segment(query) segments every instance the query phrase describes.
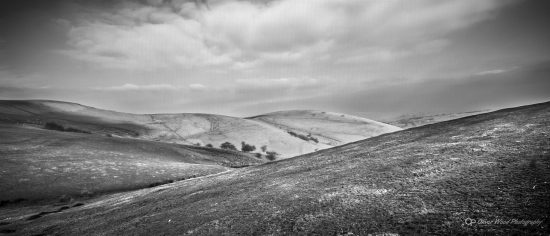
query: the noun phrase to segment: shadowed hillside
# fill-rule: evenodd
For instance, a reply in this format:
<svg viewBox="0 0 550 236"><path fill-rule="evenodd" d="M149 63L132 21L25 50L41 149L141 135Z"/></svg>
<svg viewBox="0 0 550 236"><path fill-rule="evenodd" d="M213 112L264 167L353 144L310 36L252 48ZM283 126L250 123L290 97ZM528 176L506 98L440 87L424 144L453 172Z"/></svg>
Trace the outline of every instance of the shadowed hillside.
<svg viewBox="0 0 550 236"><path fill-rule="evenodd" d="M194 234L198 235L241 234L324 234L328 235L347 234L364 235L368 233L433 234L548 234L550 203L550 102L488 113L396 132L298 157L202 178L186 180L156 189L143 190L115 195L84 207L46 216L39 219L7 222L5 228L26 235L39 233L50 234L166 234L171 235ZM528 220L542 220L540 224L467 224L467 218L479 220L509 219Z"/></svg>
<svg viewBox="0 0 550 236"><path fill-rule="evenodd" d="M97 135L84 134L72 132L60 132L20 126L8 125L0 125L0 193L0 199L4 202L27 200L31 201L58 198L63 195L76 197L96 195L102 193L136 189L173 181L222 172L234 167L258 164L263 162L256 158L241 152L138 140L134 139L111 138Z"/></svg>
<svg viewBox="0 0 550 236"><path fill-rule="evenodd" d="M25 101L0 101L0 124L26 124L42 129L47 123L55 123L67 129L71 129L89 133L173 143L220 147L221 143L230 142L240 150L241 141L256 147L254 152L264 154L273 151L278 153L280 158L286 158L327 148L401 129L397 127L357 117L346 116L342 114L335 115L321 114L312 118L316 113L305 112L307 118L296 116L296 112L271 114L252 119L245 119L220 115L187 113L175 114L132 114L98 109L73 103L54 101L33 100ZM300 138L300 135L310 134L310 138ZM265 145L265 151L260 149Z"/></svg>

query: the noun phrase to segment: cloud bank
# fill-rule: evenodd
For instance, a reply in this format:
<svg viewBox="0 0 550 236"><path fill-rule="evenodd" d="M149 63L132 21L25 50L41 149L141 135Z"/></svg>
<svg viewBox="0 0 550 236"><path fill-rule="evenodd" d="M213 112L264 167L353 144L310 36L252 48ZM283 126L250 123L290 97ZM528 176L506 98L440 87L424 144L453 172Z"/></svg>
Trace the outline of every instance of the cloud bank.
<svg viewBox="0 0 550 236"><path fill-rule="evenodd" d="M23 0L0 16L8 20L0 23L0 98L43 98L79 102L99 107L132 112L204 112L234 115L254 115L275 110L296 109L320 109L359 114L370 112L426 111L432 109L468 110L470 103L502 106L513 101L539 101L546 97L538 88L547 84L528 68L550 60L550 31L546 25L550 18L544 10L548 4L543 1L499 0L300 0L131 0L109 1L52 0L47 3L35 4Z"/></svg>
<svg viewBox="0 0 550 236"><path fill-rule="evenodd" d="M263 1L210 1L207 6L201 2L174 0L170 1L149 1L145 3L126 1L115 5L111 11L100 10L81 13L77 22L72 24L68 35L70 48L59 52L71 57L105 67L139 70L147 70L177 66L185 68L206 67L219 67L236 70L255 69L274 64L336 62L342 63L387 62L402 57L439 50L447 45L445 34L468 26L491 16L491 11L503 5L506 1L488 0L435 1L431 0L405 1L401 0L374 1L354 0L319 0L315 1L297 0Z"/></svg>

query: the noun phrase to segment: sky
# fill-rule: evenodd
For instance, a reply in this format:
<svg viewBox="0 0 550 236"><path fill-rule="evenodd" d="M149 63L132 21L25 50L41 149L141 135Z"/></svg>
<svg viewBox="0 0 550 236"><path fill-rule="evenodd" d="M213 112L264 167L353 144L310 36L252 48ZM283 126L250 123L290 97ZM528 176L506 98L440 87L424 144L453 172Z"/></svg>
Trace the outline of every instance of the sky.
<svg viewBox="0 0 550 236"><path fill-rule="evenodd" d="M341 112L377 119L412 113L460 112L517 106L550 100L550 24L550 1L528 0L313 0L98 0L94 1L74 0L8 0L0 2L0 99L45 99L75 102L100 108L135 113L172 113L193 112L222 114L242 117L280 110L307 109Z"/></svg>

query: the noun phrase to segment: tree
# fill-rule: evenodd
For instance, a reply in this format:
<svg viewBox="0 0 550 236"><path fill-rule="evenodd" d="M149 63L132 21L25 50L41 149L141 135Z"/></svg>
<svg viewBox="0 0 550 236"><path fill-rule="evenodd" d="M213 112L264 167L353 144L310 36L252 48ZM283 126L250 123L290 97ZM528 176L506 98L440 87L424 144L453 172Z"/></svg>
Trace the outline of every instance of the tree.
<svg viewBox="0 0 550 236"><path fill-rule="evenodd" d="M267 151L267 147L268 146L265 145L261 146L261 148L262 152L266 152Z"/></svg>
<svg viewBox="0 0 550 236"><path fill-rule="evenodd" d="M91 132L74 128L70 127L65 128L65 127L61 125L54 122L47 122L44 126L45 129L60 131L65 132L73 132L80 133L91 134Z"/></svg>
<svg viewBox="0 0 550 236"><path fill-rule="evenodd" d="M61 131L65 131L65 128L61 125L54 122L47 122L44 126L45 129Z"/></svg>
<svg viewBox="0 0 550 236"><path fill-rule="evenodd" d="M250 152L256 150L256 147L252 145L246 144L243 140L241 143L241 150L244 152Z"/></svg>
<svg viewBox="0 0 550 236"><path fill-rule="evenodd" d="M221 144L220 147L220 148L224 149L233 150L237 150L237 148L232 144L228 142L225 142Z"/></svg>
<svg viewBox="0 0 550 236"><path fill-rule="evenodd" d="M277 152L271 151L266 152L267 155L266 156L267 159L272 161L273 160L277 159L277 158L279 154Z"/></svg>
<svg viewBox="0 0 550 236"><path fill-rule="evenodd" d="M211 148L213 148L213 145L209 143L210 144L206 144L205 146Z"/></svg>

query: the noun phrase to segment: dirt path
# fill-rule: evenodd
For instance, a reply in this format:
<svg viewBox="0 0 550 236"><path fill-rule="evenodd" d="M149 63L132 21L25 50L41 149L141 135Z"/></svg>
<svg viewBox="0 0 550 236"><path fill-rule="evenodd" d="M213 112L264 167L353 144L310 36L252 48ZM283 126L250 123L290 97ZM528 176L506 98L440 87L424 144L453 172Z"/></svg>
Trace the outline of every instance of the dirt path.
<svg viewBox="0 0 550 236"><path fill-rule="evenodd" d="M332 145L334 146L339 145L343 143L342 141L316 132L312 132L308 130L303 129L295 128L277 123L269 121L268 119L262 118L261 118L256 119L252 119L254 120L265 124L270 125L276 128L286 131L286 132L291 131L298 131L311 134L325 139L330 140L329 141L328 145ZM336 142L336 144L332 144L332 142Z"/></svg>
<svg viewBox="0 0 550 236"><path fill-rule="evenodd" d="M208 115L199 115L208 121L210 125L209 132L209 133L213 133L220 132L220 121L218 118Z"/></svg>
<svg viewBox="0 0 550 236"><path fill-rule="evenodd" d="M177 136L183 141L187 140L186 139L178 133L177 134L177 130L175 130L168 126L165 122L166 121L156 120L154 117L154 115L149 115L151 119L153 124L160 124L173 134Z"/></svg>

